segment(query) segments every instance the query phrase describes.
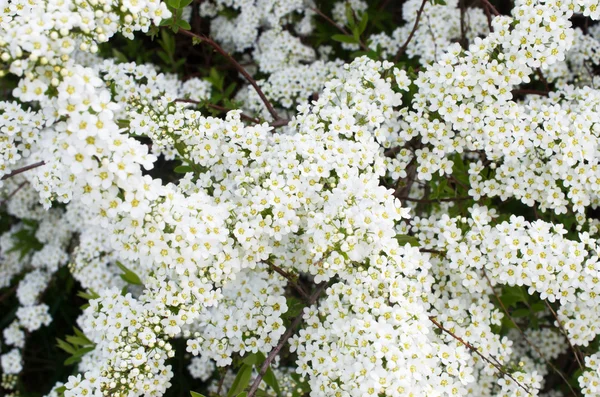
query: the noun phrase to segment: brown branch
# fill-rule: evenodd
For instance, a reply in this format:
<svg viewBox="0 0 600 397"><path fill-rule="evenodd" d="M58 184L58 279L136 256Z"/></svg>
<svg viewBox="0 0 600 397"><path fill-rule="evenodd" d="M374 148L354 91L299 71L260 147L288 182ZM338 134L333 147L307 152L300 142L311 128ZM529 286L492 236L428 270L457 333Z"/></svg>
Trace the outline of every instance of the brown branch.
<svg viewBox="0 0 600 397"><path fill-rule="evenodd" d="M181 29L178 31L190 37L198 39L206 43L227 59L231 63L235 66L237 70L241 73L257 93L267 108L267 109L275 121L281 120L281 118L258 85L256 81L245 69L242 65L241 65L217 43L208 37L204 35L197 34L187 30Z"/></svg>
<svg viewBox="0 0 600 397"><path fill-rule="evenodd" d="M500 14L494 6L487 0L481 0L482 4L495 16L499 16Z"/></svg>
<svg viewBox="0 0 600 397"><path fill-rule="evenodd" d="M407 197L411 190L412 186L415 181L416 171L417 167L415 157L407 167L407 178L399 179L393 196L397 198L402 197ZM405 180L406 184L401 185L401 181Z"/></svg>
<svg viewBox="0 0 600 397"><path fill-rule="evenodd" d="M546 363L549 366L554 370L565 383L570 390L573 396L577 397L576 393L573 389L569 382L565 377L563 373L557 368L545 357L537 346L529 340L529 339L513 318L498 295L493 286L484 268L483 267L482 271L485 278L493 294L504 312L511 322L517 329L521 334L526 343L534 349L537 353Z"/></svg>
<svg viewBox="0 0 600 397"><path fill-rule="evenodd" d="M339 25L333 20L316 7L310 7L311 10L323 18L329 23L340 31L346 35L351 36L353 35L344 28L344 27ZM369 47L363 42L359 38L359 44L361 48L365 51L370 51Z"/></svg>
<svg viewBox="0 0 600 397"><path fill-rule="evenodd" d="M28 184L28 181L24 181L4 199L1 201L0 202L0 206L2 206L15 195L26 185Z"/></svg>
<svg viewBox="0 0 600 397"><path fill-rule="evenodd" d="M545 91L538 90L532 89L516 89L511 91L513 95L532 95L549 96L549 92Z"/></svg>
<svg viewBox="0 0 600 397"><path fill-rule="evenodd" d="M310 297L299 284L294 280L298 279L288 272L273 264L267 263L270 269L271 269L287 279L294 288L302 297L305 301L309 301Z"/></svg>
<svg viewBox="0 0 600 397"><path fill-rule="evenodd" d="M461 338L449 330L445 328L438 322L434 316L429 317L430 321L436 325L439 329L445 332L451 336L470 350L475 353L485 361L491 365L503 375L506 376L512 380L520 387L529 394L530 392L527 388L520 383L510 374L504 371L500 365L493 362L487 357L481 353L473 346L468 342L465 341Z"/></svg>
<svg viewBox="0 0 600 397"><path fill-rule="evenodd" d="M396 54L394 58L394 63L396 63L404 53L406 50L416 31L422 14L426 3L429 1L427 0L423 0L420 8L417 13L415 22L413 27L406 41L405 42Z"/></svg>
<svg viewBox="0 0 600 397"><path fill-rule="evenodd" d="M450 202L468 200L472 198L468 196L466 197L445 198L431 199L420 199L408 197L395 197L399 199L412 202L423 203L444 202Z"/></svg>
<svg viewBox="0 0 600 397"><path fill-rule="evenodd" d="M545 299L544 302L553 315L556 320L556 322L566 339L570 347L574 354L579 367L583 372L584 370L584 366L579 356L581 353L571 342L566 331L563 326L558 317L556 313L550 305Z"/></svg>
<svg viewBox="0 0 600 397"><path fill-rule="evenodd" d="M184 103L188 103L201 105L202 104L208 107L224 112L228 112L235 109L231 109L217 105L209 103L203 103L203 102L185 98L178 98L172 102ZM243 113L241 113L240 116L244 120L252 122L256 124L260 124L260 120L256 118L250 116Z"/></svg>
<svg viewBox="0 0 600 397"><path fill-rule="evenodd" d="M442 251L431 249L427 249L423 248L418 250L423 253L431 253L441 255L445 255L446 253L446 251Z"/></svg>
<svg viewBox="0 0 600 397"><path fill-rule="evenodd" d="M280 340L278 344L269 354L262 365L258 375L255 379L248 392L247 397L254 397L264 376L266 373L271 363L283 347L290 337L294 334L296 329L302 321L303 315L303 311L294 319ZM327 286L328 282L323 282L317 286L314 292L309 298L307 306L308 307L315 303Z"/></svg>
<svg viewBox="0 0 600 397"><path fill-rule="evenodd" d="M35 163L15 170L8 174L4 175L1 179L1 180L5 180L10 178L14 176L29 170L45 165L45 164L44 160L39 162Z"/></svg>
<svg viewBox="0 0 600 397"><path fill-rule="evenodd" d="M461 30L460 44L463 49L467 49L468 47L468 42L466 34L466 30L465 17L466 11L465 0L459 0L460 8L460 32Z"/></svg>

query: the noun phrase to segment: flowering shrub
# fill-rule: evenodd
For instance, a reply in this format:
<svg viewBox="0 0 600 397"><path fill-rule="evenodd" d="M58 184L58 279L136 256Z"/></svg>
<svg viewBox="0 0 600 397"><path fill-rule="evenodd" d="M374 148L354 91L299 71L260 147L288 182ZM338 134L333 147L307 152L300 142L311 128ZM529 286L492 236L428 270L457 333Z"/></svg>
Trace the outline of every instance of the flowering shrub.
<svg viewBox="0 0 600 397"><path fill-rule="evenodd" d="M517 0L512 4L483 0L330 1L144 0L0 0L0 285L1 371L0 396L210 396L355 397L370 396L600 396L600 218L600 90L600 3L594 0Z"/></svg>

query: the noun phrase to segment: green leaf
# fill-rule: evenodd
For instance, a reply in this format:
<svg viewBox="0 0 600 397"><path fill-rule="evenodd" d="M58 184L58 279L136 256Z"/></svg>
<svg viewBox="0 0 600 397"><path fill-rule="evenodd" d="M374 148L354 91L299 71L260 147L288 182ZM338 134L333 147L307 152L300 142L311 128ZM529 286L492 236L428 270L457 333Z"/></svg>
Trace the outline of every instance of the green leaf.
<svg viewBox="0 0 600 397"><path fill-rule="evenodd" d="M396 235L395 237L399 244L399 245L403 246L407 244L407 243L414 247L415 247L420 245L417 238L413 236L407 235Z"/></svg>
<svg viewBox="0 0 600 397"><path fill-rule="evenodd" d="M185 165L182 165L175 167L174 172L177 173L182 174L189 173L193 172L193 168L191 166Z"/></svg>
<svg viewBox="0 0 600 397"><path fill-rule="evenodd" d="M244 392L239 393L236 397L247 397L247 392L244 391Z"/></svg>
<svg viewBox="0 0 600 397"><path fill-rule="evenodd" d="M77 350L77 351L74 355L64 361L64 365L70 365L78 362L81 360L82 356L89 352L93 351L95 348L95 346L91 346L89 347L84 348Z"/></svg>
<svg viewBox="0 0 600 397"><path fill-rule="evenodd" d="M117 260L116 265L125 273L121 274L121 278L125 281L130 284L137 285L144 285L139 277L139 276L119 262Z"/></svg>
<svg viewBox="0 0 600 397"><path fill-rule="evenodd" d="M353 10L350 4L348 3L346 3L345 13L347 21L348 21L348 26L352 27L356 24Z"/></svg>
<svg viewBox="0 0 600 397"><path fill-rule="evenodd" d="M332 35L331 38L332 40L344 43L356 44L359 42L358 41L355 37L339 34L335 34L337 35Z"/></svg>
<svg viewBox="0 0 600 397"><path fill-rule="evenodd" d="M193 45L197 45L201 43L202 41L202 39L198 37L192 37L192 43Z"/></svg>
<svg viewBox="0 0 600 397"><path fill-rule="evenodd" d="M169 26L173 24L173 18L170 18L162 20L159 26Z"/></svg>
<svg viewBox="0 0 600 397"><path fill-rule="evenodd" d="M182 8L186 7L191 4L193 0L180 0L180 8Z"/></svg>
<svg viewBox="0 0 600 397"><path fill-rule="evenodd" d="M252 370L252 366L247 365L243 365L240 369L226 397L232 397L236 396L246 388L251 378Z"/></svg>
<svg viewBox="0 0 600 397"><path fill-rule="evenodd" d="M166 2L168 6L169 6L176 9L179 8L180 4L180 0L167 0Z"/></svg>
<svg viewBox="0 0 600 397"><path fill-rule="evenodd" d="M273 389L278 396L280 394L280 390L277 379L276 379L275 375L270 366L269 366L264 376L263 377L263 381Z"/></svg>
<svg viewBox="0 0 600 397"><path fill-rule="evenodd" d="M516 310L511 314L513 318L515 318L526 317L530 315L530 310L525 308L521 309L518 309Z"/></svg>
<svg viewBox="0 0 600 397"><path fill-rule="evenodd" d="M256 364L257 360L257 355L253 353L245 357L242 361L243 364L246 365L252 366Z"/></svg>
<svg viewBox="0 0 600 397"><path fill-rule="evenodd" d="M185 30L189 30L191 29L191 25L186 21L182 19L178 21L178 26Z"/></svg>
<svg viewBox="0 0 600 397"><path fill-rule="evenodd" d="M58 338L56 338L57 344L58 347L66 352L70 354L74 354L76 353L76 349L68 343Z"/></svg>
<svg viewBox="0 0 600 397"><path fill-rule="evenodd" d="M359 35L362 35L366 29L368 22L368 14L365 12L359 24L358 29Z"/></svg>
<svg viewBox="0 0 600 397"><path fill-rule="evenodd" d="M192 391L190 391L191 397L206 397L205 395Z"/></svg>

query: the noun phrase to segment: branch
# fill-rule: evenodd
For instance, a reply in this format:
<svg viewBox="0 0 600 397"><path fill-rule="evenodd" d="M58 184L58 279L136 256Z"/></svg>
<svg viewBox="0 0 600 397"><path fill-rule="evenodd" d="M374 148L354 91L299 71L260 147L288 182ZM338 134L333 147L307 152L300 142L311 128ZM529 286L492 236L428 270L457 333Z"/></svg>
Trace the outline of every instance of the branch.
<svg viewBox="0 0 600 397"><path fill-rule="evenodd" d="M412 202L423 203L445 202L452 202L457 201L468 200L472 198L468 196L464 197L447 198L429 199L420 199L408 197L395 197L399 199Z"/></svg>
<svg viewBox="0 0 600 397"><path fill-rule="evenodd" d="M185 98L178 98L172 102L187 103L196 104L200 105L202 104L206 106L220 111L228 112L234 109L231 109L209 103L203 103L203 102ZM250 116L243 113L241 113L240 116L243 119L252 122L256 124L260 124L260 120L256 118Z"/></svg>
<svg viewBox="0 0 600 397"><path fill-rule="evenodd" d="M567 340L568 343L575 356L577 362L581 370L584 371L584 366L580 359L579 355L580 353L572 344L569 338L567 333L559 319L556 313L547 301L544 300L544 302L555 318L558 325L563 334Z"/></svg>
<svg viewBox="0 0 600 397"><path fill-rule="evenodd" d="M489 10L494 16L499 16L500 14L494 6L487 0L481 0L481 1L485 8Z"/></svg>
<svg viewBox="0 0 600 397"><path fill-rule="evenodd" d="M28 181L24 181L4 199L1 201L0 202L0 206L2 206L15 195L26 185L28 184Z"/></svg>
<svg viewBox="0 0 600 397"><path fill-rule="evenodd" d="M199 39L212 47L234 65L237 70L243 75L248 82L255 90L267 108L267 109L275 121L282 120L270 102L260 88L253 77L248 73L242 65L241 65L218 44L207 36L194 33L188 30L180 29L179 32L190 37Z"/></svg>
<svg viewBox="0 0 600 397"><path fill-rule="evenodd" d="M435 317L431 316L433 317L429 317L430 321L434 323L439 329L445 332L451 336L470 350L475 353L485 361L491 365L503 375L506 376L512 380L520 387L526 392L530 395L530 391L524 386L520 383L510 374L504 371L501 366L493 362L488 358L481 353L472 345L442 326L439 322L437 322Z"/></svg>
<svg viewBox="0 0 600 397"><path fill-rule="evenodd" d="M302 297L307 303L310 299L309 295L305 292L303 288L295 281L295 277L291 274L287 272L279 267L273 264L269 263L266 264L273 270L288 280L290 283Z"/></svg>
<svg viewBox="0 0 600 397"><path fill-rule="evenodd" d="M501 300L494 288L484 268L483 267L482 271L485 278L493 294L496 298L504 312L511 322L517 329L521 334L527 344L533 348L537 353L562 379L568 387L573 395L573 396L577 397L577 395L570 384L561 371L552 364L542 353L537 346L530 341L522 329L518 325L509 313L507 309Z"/></svg>
<svg viewBox="0 0 600 397"><path fill-rule="evenodd" d="M283 347L290 337L294 334L295 330L300 324L302 322L303 312L295 318L280 340L278 344L269 354L262 365L258 375L255 379L248 392L247 397L254 397L264 376L266 373L271 363ZM317 301L321 294L328 284L327 282L320 283L314 292L310 297L308 301L307 308Z"/></svg>
<svg viewBox="0 0 600 397"><path fill-rule="evenodd" d="M323 18L333 26L339 30L346 35L351 36L353 35L344 28L344 27L339 25L333 20L316 7L310 7L311 10ZM369 47L367 46L359 38L359 44L361 48L365 51L370 51Z"/></svg>
<svg viewBox="0 0 600 397"><path fill-rule="evenodd" d="M413 28L410 33L407 39L397 53L394 59L394 63L398 62L399 58L404 54L408 45L412 39L416 31L422 14L425 6L428 0L423 0L420 9L418 10L415 22Z"/></svg>
<svg viewBox="0 0 600 397"><path fill-rule="evenodd" d="M29 170L45 165L45 161L42 161L35 163L15 170L10 173L3 176L0 180L5 180L10 178L14 176Z"/></svg>

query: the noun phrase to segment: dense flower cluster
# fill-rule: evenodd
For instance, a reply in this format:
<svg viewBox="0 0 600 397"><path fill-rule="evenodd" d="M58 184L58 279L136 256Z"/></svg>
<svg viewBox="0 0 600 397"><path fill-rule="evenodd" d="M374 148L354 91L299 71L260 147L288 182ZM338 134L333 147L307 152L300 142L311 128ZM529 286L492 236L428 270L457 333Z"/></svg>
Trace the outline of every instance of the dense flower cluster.
<svg viewBox="0 0 600 397"><path fill-rule="evenodd" d="M306 386L312 396L537 396L546 385L549 364L571 345L587 346L600 335L600 264L597 254L600 223L588 216L600 203L597 113L600 99L590 67L600 62L596 26L586 32L570 27L574 12L599 19L600 6L593 0L517 0L510 16L487 16L483 8L462 8L457 0L442 5L410 0L403 5L404 24L389 35L373 34L364 41L386 59L401 55L421 63L417 73L390 62L361 56L348 63L333 57L332 47L311 48L303 39L314 30L316 11L312 2L211 0L199 5L198 15L211 19L211 35L226 48L251 56L263 93L290 122L281 127L260 121L273 114L252 84L241 88L236 95L245 110L231 110L223 117L207 116L193 106L211 99L210 83L194 77L183 81L148 64L120 63L93 54L118 31L128 38L172 17L167 4L156 0L74 0L33 2L0 0L0 73L19 77L11 102L0 102L0 178L36 161L41 165L1 182L6 213L17 220L0 238L0 288L16 282L17 307L13 321L3 329L2 374L19 375L27 335L52 321L42 295L58 268L68 263L71 274L92 297L77 323L90 343L76 374L49 395L134 397L163 395L172 383L173 338L184 338L192 376L208 382L217 368L228 366L250 353L269 354L284 335L289 293L303 280L326 292L300 314L303 326L288 343L296 366L274 368L285 394ZM512 287L548 305L532 312L533 319L549 319L551 328L499 331L511 317L497 294ZM432 205L426 212L411 204L462 170L466 205L455 216L453 204ZM559 222L505 215L494 208L492 199L520 202L552 216L571 215L577 222L577 233ZM368 12L366 1L336 1L331 10L337 29ZM600 395L600 357L591 354L578 381L585 396ZM148 173L159 160L179 162L177 179L162 180ZM520 100L519 87L537 82L554 91ZM230 370L214 391L232 388L234 375ZM13 389L15 379L3 377L3 389ZM357 43L342 43L341 49L359 50Z"/></svg>

